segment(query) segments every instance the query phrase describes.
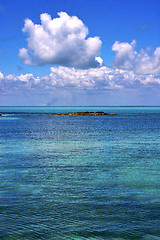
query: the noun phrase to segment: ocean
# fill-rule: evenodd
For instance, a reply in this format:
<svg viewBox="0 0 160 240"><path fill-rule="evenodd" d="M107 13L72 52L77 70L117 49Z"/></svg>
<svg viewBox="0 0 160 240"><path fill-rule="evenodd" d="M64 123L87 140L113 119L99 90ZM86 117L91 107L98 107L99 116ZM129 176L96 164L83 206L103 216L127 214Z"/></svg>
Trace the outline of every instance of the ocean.
<svg viewBox="0 0 160 240"><path fill-rule="evenodd" d="M17 239L26 240L44 239L51 240L137 240L160 240L160 107L0 107L0 146L0 239L5 240ZM118 114L114 116L55 116L54 113L63 112L75 112L78 111L101 111Z"/></svg>

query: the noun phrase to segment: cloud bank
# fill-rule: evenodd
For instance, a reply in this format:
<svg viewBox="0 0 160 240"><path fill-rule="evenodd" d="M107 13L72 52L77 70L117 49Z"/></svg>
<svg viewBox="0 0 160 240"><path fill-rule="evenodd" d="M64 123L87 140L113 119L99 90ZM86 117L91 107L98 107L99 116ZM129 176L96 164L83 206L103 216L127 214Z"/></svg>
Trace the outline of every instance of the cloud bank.
<svg viewBox="0 0 160 240"><path fill-rule="evenodd" d="M26 19L24 25L23 32L28 35L27 41L28 45L27 48L23 48L19 49L19 56L22 60L24 64L31 65L44 65L48 64L57 65L61 65L69 67L82 68L80 69L94 68L98 67L102 65L102 59L99 57L102 43L99 37L92 37L86 38L88 34L88 29L78 17L74 16L70 16L64 12L58 13L59 18L52 19L50 15L46 13L40 14L41 24L34 24L30 19Z"/></svg>
<svg viewBox="0 0 160 240"><path fill-rule="evenodd" d="M45 106L76 105L146 105L159 105L159 93L158 89L160 86L160 75L156 74L137 74L130 70L114 69L108 68L104 66L99 68L85 69L78 69L59 66L60 67L51 67L49 75L40 77L35 76L31 73L27 74L15 75L10 74L8 75L4 75L0 72L0 102L2 106L11 105L17 106L21 105L26 106L32 105L37 106L41 105Z"/></svg>
<svg viewBox="0 0 160 240"><path fill-rule="evenodd" d="M115 68L127 70L131 70L138 74L160 74L160 47L156 48L152 55L149 55L147 51L143 49L139 52L135 51L136 42L134 39L130 44L126 42L121 43L117 41L113 44L112 49L115 53L115 58L113 64L112 62L112 67Z"/></svg>
<svg viewBox="0 0 160 240"><path fill-rule="evenodd" d="M9 74L5 76L0 72L0 79L1 91L2 93L13 92L18 89L24 89L28 91L32 91L34 90L38 91L41 89L43 93L46 92L51 92L56 89L68 89L91 90L112 90L131 89L152 88L156 88L160 86L160 76L156 74L150 74L146 75L142 74L135 74L133 71L116 69L111 69L104 66L99 68L85 69L79 69L64 67L51 67L49 76L37 77L33 76L33 74L22 74L18 76Z"/></svg>

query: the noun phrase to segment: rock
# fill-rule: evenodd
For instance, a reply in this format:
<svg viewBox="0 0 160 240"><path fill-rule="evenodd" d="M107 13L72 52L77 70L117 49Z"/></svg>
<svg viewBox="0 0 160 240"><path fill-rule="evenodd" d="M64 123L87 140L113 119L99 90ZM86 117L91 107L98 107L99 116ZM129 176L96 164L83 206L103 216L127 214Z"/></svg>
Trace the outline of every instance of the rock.
<svg viewBox="0 0 160 240"><path fill-rule="evenodd" d="M108 115L118 115L115 113L111 113Z"/></svg>
<svg viewBox="0 0 160 240"><path fill-rule="evenodd" d="M90 115L92 116L105 115L118 115L116 113L112 113L98 112L75 112L71 113L57 113L54 115L66 115L70 116L74 115L75 116L76 115L85 116L88 115L86 116Z"/></svg>

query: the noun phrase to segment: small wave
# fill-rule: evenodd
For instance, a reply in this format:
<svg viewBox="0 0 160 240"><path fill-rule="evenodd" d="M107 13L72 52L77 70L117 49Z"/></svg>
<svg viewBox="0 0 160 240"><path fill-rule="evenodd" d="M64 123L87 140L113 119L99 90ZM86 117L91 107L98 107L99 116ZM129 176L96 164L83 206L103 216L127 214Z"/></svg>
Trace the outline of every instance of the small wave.
<svg viewBox="0 0 160 240"><path fill-rule="evenodd" d="M1 117L0 115L0 120L17 120L18 118L14 116L8 115L2 115Z"/></svg>

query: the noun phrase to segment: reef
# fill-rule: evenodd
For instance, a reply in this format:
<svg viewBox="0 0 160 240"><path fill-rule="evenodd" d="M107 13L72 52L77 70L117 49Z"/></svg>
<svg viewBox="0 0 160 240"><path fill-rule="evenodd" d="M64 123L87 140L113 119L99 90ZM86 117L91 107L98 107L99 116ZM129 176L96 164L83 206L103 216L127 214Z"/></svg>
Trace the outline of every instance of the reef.
<svg viewBox="0 0 160 240"><path fill-rule="evenodd" d="M57 113L54 115L62 115L73 116L73 115L76 116L74 115L78 116L76 115L85 116L87 115L88 116L92 116L107 115L118 115L116 113L112 113L98 112L72 112L68 113Z"/></svg>

